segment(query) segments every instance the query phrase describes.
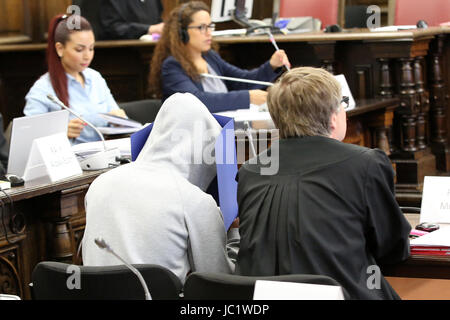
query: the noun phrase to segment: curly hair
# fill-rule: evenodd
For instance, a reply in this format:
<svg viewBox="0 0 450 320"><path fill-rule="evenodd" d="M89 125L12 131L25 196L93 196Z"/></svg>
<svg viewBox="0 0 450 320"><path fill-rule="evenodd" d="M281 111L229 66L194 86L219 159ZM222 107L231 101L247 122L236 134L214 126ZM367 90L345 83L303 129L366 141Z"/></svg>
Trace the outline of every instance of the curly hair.
<svg viewBox="0 0 450 320"><path fill-rule="evenodd" d="M194 64L190 58L189 52L186 44L181 39L180 30L185 29L192 21L191 17L198 11L205 11L210 12L209 6L201 1L190 1L190 2L182 4L175 8L170 12L169 19L165 23L161 37L156 46L151 61L149 79L149 92L154 94L157 97L161 97L162 93L161 74L161 66L163 62L167 57L172 56L180 63L183 69L190 78L194 80L199 80L199 74ZM213 43L212 48L217 49L217 45Z"/></svg>

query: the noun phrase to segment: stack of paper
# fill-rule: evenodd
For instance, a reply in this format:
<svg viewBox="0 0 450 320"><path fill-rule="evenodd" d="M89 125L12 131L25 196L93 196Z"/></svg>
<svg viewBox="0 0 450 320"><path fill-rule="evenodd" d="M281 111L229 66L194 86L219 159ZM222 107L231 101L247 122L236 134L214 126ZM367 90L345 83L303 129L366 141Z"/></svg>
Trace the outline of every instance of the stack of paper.
<svg viewBox="0 0 450 320"><path fill-rule="evenodd" d="M344 296L342 287L338 286L303 283L297 283L276 281L256 280L253 299L256 300L344 300Z"/></svg>
<svg viewBox="0 0 450 320"><path fill-rule="evenodd" d="M412 255L450 255L450 227L444 227L425 235L419 237L410 241Z"/></svg>
<svg viewBox="0 0 450 320"><path fill-rule="evenodd" d="M106 113L102 113L99 115L113 125L112 127L98 127L99 131L103 134L109 135L120 134L127 134L136 132L144 126L142 124L134 120L113 115Z"/></svg>
<svg viewBox="0 0 450 320"><path fill-rule="evenodd" d="M408 30L413 29L417 29L417 26L415 25L401 25L399 26L389 26L374 28L370 28L370 31L375 32L380 32L393 31Z"/></svg>

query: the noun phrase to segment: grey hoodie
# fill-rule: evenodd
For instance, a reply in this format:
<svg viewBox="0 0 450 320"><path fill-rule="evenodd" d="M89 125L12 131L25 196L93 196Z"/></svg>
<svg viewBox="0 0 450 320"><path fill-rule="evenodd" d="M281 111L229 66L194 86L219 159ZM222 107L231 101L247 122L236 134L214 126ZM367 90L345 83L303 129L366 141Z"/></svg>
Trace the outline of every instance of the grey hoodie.
<svg viewBox="0 0 450 320"><path fill-rule="evenodd" d="M205 191L216 174L216 167L211 157L215 140L222 128L199 99L188 93L184 94L177 93L165 101L156 118L152 131L136 161L109 171L99 176L91 185L85 198L86 214L86 227L82 245L83 265L100 266L121 264L115 257L99 249L94 242L95 238L102 237L123 258L132 264L157 264L166 267L176 274L184 284L188 271L233 273L239 244L239 236L238 229L231 229L228 233L228 243L222 215L213 198Z"/></svg>

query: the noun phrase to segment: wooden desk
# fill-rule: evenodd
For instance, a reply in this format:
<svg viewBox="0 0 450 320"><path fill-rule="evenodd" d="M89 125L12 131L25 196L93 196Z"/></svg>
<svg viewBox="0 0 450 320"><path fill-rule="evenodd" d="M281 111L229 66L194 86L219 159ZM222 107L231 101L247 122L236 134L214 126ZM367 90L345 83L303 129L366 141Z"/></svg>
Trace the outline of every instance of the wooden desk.
<svg viewBox="0 0 450 320"><path fill-rule="evenodd" d="M449 96L450 62L450 28L430 28L425 30L373 33L363 30L333 34L318 33L284 36L275 36L280 48L286 50L294 66L306 65L326 68L337 74L344 73L355 97L360 103L359 107L364 106L363 99L374 99L363 108L348 112L349 124L347 142L380 148L390 153L397 172L397 193L406 198L420 199L423 176L436 173L436 169L446 173L450 172L450 161L448 145L450 119L447 115ZM25 298L30 298L28 286L32 269L37 262L44 260L74 261L75 249L81 238L85 222L83 200L87 188L99 173L86 173L81 176L57 184L28 186L10 191L16 208L24 213L26 221L25 231L14 234L12 229L20 230L20 217L16 215L12 228L7 221L8 238L16 242L11 244L6 241L3 229L0 225L0 288L6 293L17 294ZM146 98L147 79L150 60L155 43L129 40L97 42L96 55L92 67L103 74L117 101L128 101ZM0 45L0 108L6 123L14 117L21 116L25 102L24 97L35 80L46 72L45 59L45 44L25 45ZM243 38L239 37L217 39L221 47L220 52L224 59L240 67L253 67L267 60L273 52L273 47L265 36ZM427 259L415 264L416 258L412 258L393 274L414 274L422 267L424 275L433 276L433 265L444 268L449 265ZM13 215L6 204L5 222ZM382 97L398 99L397 103L387 102ZM8 203L6 196L0 196L3 202ZM392 107L399 102L400 108Z"/></svg>
<svg viewBox="0 0 450 320"><path fill-rule="evenodd" d="M392 129L385 131L389 142L391 159L397 169L397 191L401 199L409 200L403 205L414 205L420 202L424 176L450 173L450 152L448 147L450 118L447 114L449 100L450 62L450 27L432 27L422 30L407 30L395 32L371 32L366 29L327 34L322 32L274 36L280 48L285 49L294 67L304 65L322 67L337 74L345 74L355 99L375 99L381 97L398 97L402 108L396 108ZM99 41L96 45L96 56L91 66L103 74L117 101L122 102L147 98L147 81L150 60L156 43L133 40L117 41ZM21 116L25 102L24 97L35 80L46 71L45 60L45 44L17 45L0 45L0 110L3 114L5 125L14 117ZM274 51L266 36L216 38L222 57L229 62L244 68L254 67L266 61Z"/></svg>
<svg viewBox="0 0 450 320"><path fill-rule="evenodd" d="M21 187L17 187L6 191L10 198L0 192L0 200L5 204L2 211L3 221L7 231L7 239L3 225L0 228L0 293L18 295L25 299L31 299L28 285L31 281L31 274L34 267L38 262L46 260L76 263L76 252L84 231L85 221L84 197L90 184L103 171L85 172L81 175L54 183L49 183L43 179L30 182ZM14 207L12 211L9 198L13 201Z"/></svg>
<svg viewBox="0 0 450 320"><path fill-rule="evenodd" d="M378 148L384 151L389 155L391 149L389 144L388 133L393 125L394 111L399 105L400 100L396 98L380 98L378 99L362 99L358 100L354 109L347 111L347 133L344 142L372 148ZM254 141L261 140L267 141L261 145L263 146L256 145L254 150L258 153L262 152L270 143L274 139L279 139L277 130L268 128L266 121L258 122L256 130L252 130L254 137ZM242 130L236 130L237 142L246 144L245 150L246 150L245 156L238 154L238 164L242 163L249 158L248 133ZM257 133L262 132L263 138Z"/></svg>
<svg viewBox="0 0 450 320"><path fill-rule="evenodd" d="M46 260L74 263L80 263L76 253L84 232L85 221L84 197L91 182L104 171L85 172L81 175L55 183L49 183L43 180L28 183L23 187L16 188L6 191L14 203L14 209L11 210L8 197L0 193L0 199L4 204L3 214L9 242L6 239L4 229L0 227L0 293L20 295L23 299L30 299L30 291L28 285L31 281L31 274L34 267L38 262ZM351 140L361 144L373 143L373 147L380 145L389 148L387 139L379 139L381 132L392 124L392 115L398 105L399 99L388 99L364 100L358 101L357 108L348 112L349 127L360 128L367 128L357 131ZM427 257L420 259L414 257L406 262L385 271L387 275L409 277L448 278L449 259L436 261Z"/></svg>

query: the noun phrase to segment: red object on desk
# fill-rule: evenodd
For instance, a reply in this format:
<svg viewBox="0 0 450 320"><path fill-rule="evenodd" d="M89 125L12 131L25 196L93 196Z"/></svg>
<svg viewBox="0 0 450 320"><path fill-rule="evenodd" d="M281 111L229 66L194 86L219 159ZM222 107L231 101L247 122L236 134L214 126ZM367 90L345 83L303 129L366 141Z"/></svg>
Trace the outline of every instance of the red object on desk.
<svg viewBox="0 0 450 320"><path fill-rule="evenodd" d="M412 246L411 249L411 255L436 255L440 256L444 255L450 255L450 247L446 246Z"/></svg>

